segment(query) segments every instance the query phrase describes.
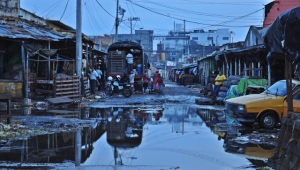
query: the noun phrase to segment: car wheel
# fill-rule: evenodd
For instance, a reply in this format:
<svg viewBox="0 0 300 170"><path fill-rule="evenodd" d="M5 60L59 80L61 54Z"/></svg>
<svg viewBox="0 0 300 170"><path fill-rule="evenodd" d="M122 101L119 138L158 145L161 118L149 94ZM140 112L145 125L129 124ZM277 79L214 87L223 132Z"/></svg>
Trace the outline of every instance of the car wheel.
<svg viewBox="0 0 300 170"><path fill-rule="evenodd" d="M260 127L270 129L274 128L277 124L277 117L275 113L271 112L267 112L263 114L262 114L259 119L259 123Z"/></svg>

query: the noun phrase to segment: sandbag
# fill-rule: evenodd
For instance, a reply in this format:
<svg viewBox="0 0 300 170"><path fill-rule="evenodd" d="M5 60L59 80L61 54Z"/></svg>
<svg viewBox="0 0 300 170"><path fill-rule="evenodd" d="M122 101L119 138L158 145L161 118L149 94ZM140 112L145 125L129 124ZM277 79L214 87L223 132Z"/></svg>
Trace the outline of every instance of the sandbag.
<svg viewBox="0 0 300 170"><path fill-rule="evenodd" d="M228 80L238 80L238 81L242 78L239 76L234 76L232 75L228 77Z"/></svg>
<svg viewBox="0 0 300 170"><path fill-rule="evenodd" d="M227 92L229 88L224 86L221 86L219 90L220 91Z"/></svg>
<svg viewBox="0 0 300 170"><path fill-rule="evenodd" d="M219 95L216 99L216 101L220 102L224 102L224 97L219 97Z"/></svg>
<svg viewBox="0 0 300 170"><path fill-rule="evenodd" d="M227 87L229 88L231 84L232 83L228 80L225 80L222 84L222 86Z"/></svg>
<svg viewBox="0 0 300 170"><path fill-rule="evenodd" d="M225 92L219 91L218 93L218 97L224 97L222 98L226 97L227 92Z"/></svg>
<svg viewBox="0 0 300 170"><path fill-rule="evenodd" d="M232 80L230 81L231 85L237 85L239 82L239 80Z"/></svg>

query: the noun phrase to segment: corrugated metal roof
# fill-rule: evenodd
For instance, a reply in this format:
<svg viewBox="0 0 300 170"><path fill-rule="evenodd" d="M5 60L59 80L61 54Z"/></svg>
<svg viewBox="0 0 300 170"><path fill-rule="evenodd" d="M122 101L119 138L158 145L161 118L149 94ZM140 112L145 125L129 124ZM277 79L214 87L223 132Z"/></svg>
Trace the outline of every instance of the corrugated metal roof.
<svg viewBox="0 0 300 170"><path fill-rule="evenodd" d="M16 24L0 24L0 37L4 38L23 39L46 40L44 41L57 41L67 39L73 39L74 37L70 35L66 34L64 34L51 30L43 28L39 28L25 23L20 23Z"/></svg>

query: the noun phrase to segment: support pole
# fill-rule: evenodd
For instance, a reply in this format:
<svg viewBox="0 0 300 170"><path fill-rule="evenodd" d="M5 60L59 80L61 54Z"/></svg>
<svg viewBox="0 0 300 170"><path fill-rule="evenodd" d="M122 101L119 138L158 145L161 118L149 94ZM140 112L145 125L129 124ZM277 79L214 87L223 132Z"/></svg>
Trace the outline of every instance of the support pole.
<svg viewBox="0 0 300 170"><path fill-rule="evenodd" d="M118 16L119 10L119 0L117 0L116 12L115 27L115 42L119 41L118 40L118 32L119 20Z"/></svg>
<svg viewBox="0 0 300 170"><path fill-rule="evenodd" d="M285 62L286 76L286 80L287 94L287 98L288 110L289 112L293 112L293 108L292 93L292 68L291 70L292 66L291 61L287 59L287 57L285 54Z"/></svg>
<svg viewBox="0 0 300 170"><path fill-rule="evenodd" d="M51 59L49 55L48 58L48 72L47 79L50 80L51 78ZM50 46L50 41L48 41L48 49L52 48Z"/></svg>
<svg viewBox="0 0 300 170"><path fill-rule="evenodd" d="M81 142L82 144L81 139L82 137L81 132L81 128L78 128L75 135L75 166L80 166L81 158Z"/></svg>
<svg viewBox="0 0 300 170"><path fill-rule="evenodd" d="M271 85L271 69L270 62L268 62L268 87L272 86Z"/></svg>
<svg viewBox="0 0 300 170"><path fill-rule="evenodd" d="M77 7L76 14L76 74L79 78L83 77L81 76L82 64L82 0L77 0L77 4L76 9ZM79 94L81 94L81 88L79 88ZM81 83L79 80L79 87L81 87Z"/></svg>

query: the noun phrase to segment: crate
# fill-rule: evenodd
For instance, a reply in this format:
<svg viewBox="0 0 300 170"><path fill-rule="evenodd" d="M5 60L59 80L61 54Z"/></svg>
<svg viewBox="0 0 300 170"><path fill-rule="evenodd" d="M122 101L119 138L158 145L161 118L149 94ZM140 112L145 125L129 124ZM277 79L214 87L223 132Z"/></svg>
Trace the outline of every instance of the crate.
<svg viewBox="0 0 300 170"><path fill-rule="evenodd" d="M90 88L88 84L88 78L87 77L83 77L82 82L82 92L83 96L87 98L90 97L91 93L90 95Z"/></svg>
<svg viewBox="0 0 300 170"><path fill-rule="evenodd" d="M80 92L80 78L77 76L66 76L62 77L54 77L53 88L53 97L59 97L63 96L65 97L74 98L81 97Z"/></svg>

